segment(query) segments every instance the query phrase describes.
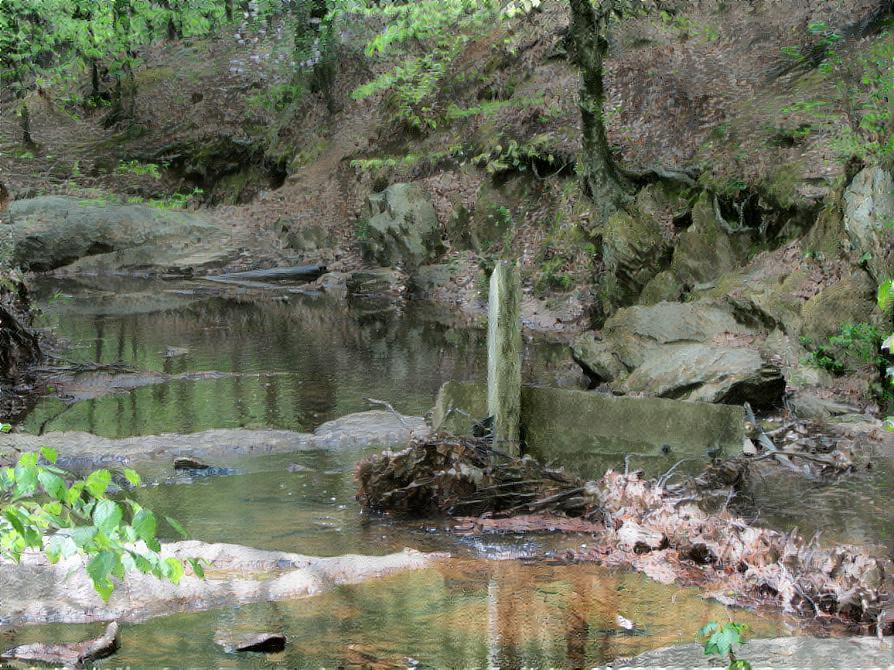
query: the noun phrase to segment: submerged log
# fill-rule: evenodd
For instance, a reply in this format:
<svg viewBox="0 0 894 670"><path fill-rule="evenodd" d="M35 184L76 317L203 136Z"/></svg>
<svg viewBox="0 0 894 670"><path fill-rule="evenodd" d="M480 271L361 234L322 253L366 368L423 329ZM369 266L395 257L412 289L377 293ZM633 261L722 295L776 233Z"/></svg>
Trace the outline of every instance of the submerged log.
<svg viewBox="0 0 894 670"><path fill-rule="evenodd" d="M118 623L112 622L107 627L103 635L97 638L77 643L35 643L18 646L4 651L0 658L44 663L69 667L81 667L92 662L109 656L115 653L119 647L118 636Z"/></svg>
<svg viewBox="0 0 894 670"><path fill-rule="evenodd" d="M697 585L719 593L736 592L739 604L769 603L802 614L831 614L851 622L889 632L894 622L885 620L884 611L889 604L894 566L889 559L872 555L867 549L848 545L821 547L816 537L808 541L795 531L788 533L755 527L723 507L713 514L699 507L699 484L738 485L747 475L742 459L727 467L717 467L688 487L667 487L662 480L645 480L640 473L621 474L610 470L599 481L586 481L543 466L530 458L516 458L490 448L484 440L438 438L416 443L400 452L386 452L357 464L358 499L367 510L414 516L461 516L459 532L573 530L592 533L596 542L588 542L586 549L569 553L567 559L630 566L662 581ZM560 518L577 519L577 523L563 524ZM542 524L532 521L539 514Z"/></svg>
<svg viewBox="0 0 894 670"><path fill-rule="evenodd" d="M298 266L282 267L267 269L228 273L206 277L207 280L224 282L237 281L271 281L291 279L314 280L327 272L326 266L318 264L311 264Z"/></svg>

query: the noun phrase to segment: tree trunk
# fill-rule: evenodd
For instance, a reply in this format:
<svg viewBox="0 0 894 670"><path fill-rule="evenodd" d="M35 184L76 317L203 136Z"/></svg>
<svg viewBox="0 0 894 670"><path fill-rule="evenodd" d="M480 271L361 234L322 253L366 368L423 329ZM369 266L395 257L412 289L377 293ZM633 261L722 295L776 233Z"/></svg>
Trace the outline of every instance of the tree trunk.
<svg viewBox="0 0 894 670"><path fill-rule="evenodd" d="M30 120L30 114L27 102L28 101L22 100L18 115L19 115L20 125L22 133L22 139L24 146L33 147L35 146L31 133Z"/></svg>
<svg viewBox="0 0 894 670"><path fill-rule="evenodd" d="M606 134L603 111L605 97L603 79L603 63L609 46L605 34L610 12L601 6L595 7L591 0L569 0L571 8L571 33L574 43L574 59L581 72L579 100L582 120L582 154L579 171L585 190L593 200L603 217L607 218L629 200L629 185L617 168L612 158Z"/></svg>
<svg viewBox="0 0 894 670"><path fill-rule="evenodd" d="M91 100L95 103L100 98L100 81L98 64L96 59L91 59Z"/></svg>

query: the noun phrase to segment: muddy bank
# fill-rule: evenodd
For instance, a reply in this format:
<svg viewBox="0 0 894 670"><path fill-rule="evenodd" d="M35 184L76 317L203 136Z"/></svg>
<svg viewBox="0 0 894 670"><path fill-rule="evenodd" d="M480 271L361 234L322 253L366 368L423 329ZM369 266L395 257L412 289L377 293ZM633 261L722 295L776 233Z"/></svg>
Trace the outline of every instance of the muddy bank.
<svg viewBox="0 0 894 670"><path fill-rule="evenodd" d="M119 439L110 439L83 432L49 433L41 436L15 433L0 435L0 458L12 458L16 452L35 451L41 447L50 447L58 451L60 466L77 471L87 470L104 465L131 465L170 462L179 457L188 457L213 465L224 462L231 457L278 454L317 449L339 450L360 448L372 445L400 446L428 434L429 430L422 418L404 416L384 410L373 410L349 415L323 424L311 434L280 430L219 429L190 434L169 434Z"/></svg>
<svg viewBox="0 0 894 670"><path fill-rule="evenodd" d="M229 544L208 544L196 541L185 541L163 545L162 554L183 559L198 558L208 562L205 580L188 574L176 585L137 573L130 574L118 587L108 603L102 602L86 572L83 558L75 555L52 566L41 554L28 554L19 565L0 561L0 581L3 585L3 597L0 603L0 625L16 625L30 623L81 623L99 621L140 621L177 612L197 611L260 602L268 602L299 598L318 594L342 584L352 584L400 571L426 567L446 554L426 554L408 549L402 552L383 556L348 555L328 558L320 558L285 552L272 552Z"/></svg>

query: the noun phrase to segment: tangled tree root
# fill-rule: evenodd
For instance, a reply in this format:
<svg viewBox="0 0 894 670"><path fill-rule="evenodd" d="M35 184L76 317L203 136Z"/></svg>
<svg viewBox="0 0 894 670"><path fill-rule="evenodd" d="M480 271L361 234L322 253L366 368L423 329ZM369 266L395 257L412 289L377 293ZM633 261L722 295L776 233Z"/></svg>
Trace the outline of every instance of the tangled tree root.
<svg viewBox="0 0 894 670"><path fill-rule="evenodd" d="M413 516L461 516L459 531L470 532L509 530L515 532L554 530L595 533L596 543L567 557L574 560L590 560L611 565L629 565L662 582L697 584L728 601L730 591L738 594L734 601L739 604L771 603L791 612L835 617L888 632L894 619L885 618L894 567L889 560L875 557L863 548L846 545L822 548L816 536L808 542L795 531L788 534L752 526L723 507L716 513L707 513L698 504L702 497L694 487L668 488L663 480L646 481L640 473L625 474L608 471L601 480L586 482L561 471L548 469L529 458L514 458L491 449L484 441L439 438L413 444L401 452L385 452L360 463L357 468L358 500L369 510ZM715 468L701 483L718 481L733 486L745 476L741 462Z"/></svg>

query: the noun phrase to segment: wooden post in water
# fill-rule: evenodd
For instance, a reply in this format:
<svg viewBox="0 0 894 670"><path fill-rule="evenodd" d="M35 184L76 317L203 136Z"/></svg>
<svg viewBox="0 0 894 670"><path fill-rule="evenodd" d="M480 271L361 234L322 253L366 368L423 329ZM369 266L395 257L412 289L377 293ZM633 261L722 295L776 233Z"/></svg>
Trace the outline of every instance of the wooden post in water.
<svg viewBox="0 0 894 670"><path fill-rule="evenodd" d="M521 288L517 267L506 261L498 261L491 276L489 290L488 331L487 351L488 355L488 415L493 417L494 446L513 455L519 455L519 431L521 396L521 357L522 349L521 326Z"/></svg>

